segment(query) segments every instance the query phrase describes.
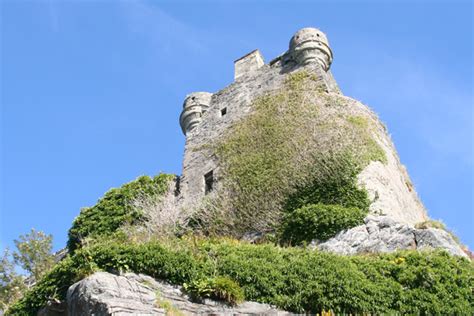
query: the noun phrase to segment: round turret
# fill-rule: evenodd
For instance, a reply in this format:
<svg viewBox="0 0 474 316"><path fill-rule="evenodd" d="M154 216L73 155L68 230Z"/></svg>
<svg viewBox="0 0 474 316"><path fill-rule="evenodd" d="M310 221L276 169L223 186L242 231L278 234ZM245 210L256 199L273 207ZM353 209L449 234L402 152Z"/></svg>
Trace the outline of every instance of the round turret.
<svg viewBox="0 0 474 316"><path fill-rule="evenodd" d="M190 131L196 127L202 120L202 116L206 111L209 106L211 100L212 94L207 92L196 92L190 94L186 96L183 106L183 110L180 116L180 123L182 130L185 135Z"/></svg>
<svg viewBox="0 0 474 316"><path fill-rule="evenodd" d="M332 62L333 57L332 52L329 46L329 43L325 34L316 28L303 28L295 33L295 35L291 38L289 51L294 60L299 64L306 65L310 63L317 62L322 66L325 71L328 71Z"/></svg>

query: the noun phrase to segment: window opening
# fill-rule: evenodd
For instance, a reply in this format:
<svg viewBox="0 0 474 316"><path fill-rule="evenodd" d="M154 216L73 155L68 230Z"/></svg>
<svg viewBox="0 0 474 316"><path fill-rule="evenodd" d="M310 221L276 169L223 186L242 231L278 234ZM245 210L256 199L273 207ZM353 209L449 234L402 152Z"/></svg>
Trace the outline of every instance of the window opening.
<svg viewBox="0 0 474 316"><path fill-rule="evenodd" d="M207 194L213 190L214 181L213 172L214 171L211 171L207 173L204 175L205 191L205 194Z"/></svg>

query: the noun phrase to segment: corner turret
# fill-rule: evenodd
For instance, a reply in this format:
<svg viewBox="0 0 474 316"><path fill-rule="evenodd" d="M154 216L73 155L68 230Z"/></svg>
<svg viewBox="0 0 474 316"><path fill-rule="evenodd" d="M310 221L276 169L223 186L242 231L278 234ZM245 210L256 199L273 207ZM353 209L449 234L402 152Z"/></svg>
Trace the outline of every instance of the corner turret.
<svg viewBox="0 0 474 316"><path fill-rule="evenodd" d="M325 71L328 71L333 59L333 55L329 45L329 43L325 34L316 28L303 28L295 33L290 42L289 53L296 62L301 65L306 65L315 62L319 63Z"/></svg>
<svg viewBox="0 0 474 316"><path fill-rule="evenodd" d="M202 115L206 112L209 106L211 101L212 93L204 92L196 92L190 94L186 96L183 106L183 110L180 116L180 125L184 134L187 135L188 132L192 130L200 123L202 119Z"/></svg>

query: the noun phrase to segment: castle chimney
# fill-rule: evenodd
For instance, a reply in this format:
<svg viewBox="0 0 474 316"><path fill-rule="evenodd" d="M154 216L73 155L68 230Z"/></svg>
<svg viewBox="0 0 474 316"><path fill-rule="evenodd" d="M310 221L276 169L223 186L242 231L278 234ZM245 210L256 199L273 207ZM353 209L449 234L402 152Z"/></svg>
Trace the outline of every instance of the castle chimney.
<svg viewBox="0 0 474 316"><path fill-rule="evenodd" d="M257 49L253 51L238 59L234 63L234 70L235 68L234 76L234 80L235 80L244 75L250 74L254 72L262 66L264 65L264 61L260 51Z"/></svg>

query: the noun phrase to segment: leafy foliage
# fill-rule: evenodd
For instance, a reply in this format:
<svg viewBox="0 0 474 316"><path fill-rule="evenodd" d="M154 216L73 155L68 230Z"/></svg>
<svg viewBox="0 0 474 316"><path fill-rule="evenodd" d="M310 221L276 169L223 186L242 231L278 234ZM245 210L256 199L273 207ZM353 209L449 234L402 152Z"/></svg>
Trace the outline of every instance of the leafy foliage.
<svg viewBox="0 0 474 316"><path fill-rule="evenodd" d="M164 194L168 188L168 184L175 176L173 175L161 174L152 178L147 176L142 176L131 182L126 184L119 188L114 188L108 191L98 202L95 206L82 209L80 214L74 221L69 231L69 238L67 243L69 251L74 251L80 244L82 239L89 236L93 237L101 235L109 235L114 233L120 226L133 223L139 219L143 214L130 203L142 194L151 197Z"/></svg>
<svg viewBox="0 0 474 316"><path fill-rule="evenodd" d="M146 274L176 284L191 284L203 279L224 277L233 280L240 285L247 299L272 304L289 311L314 314L323 311L331 311L335 313L406 314L454 314L471 315L474 311L474 300L472 293L474 282L474 265L468 259L453 257L442 251L428 252L407 251L390 254L352 256L348 257L298 248L282 248L269 244L253 245L226 239L215 240L211 239L184 238L179 240L141 244L127 244L122 241L97 243L88 249L84 248L61 262L49 273L22 299L9 310L9 315L32 315L46 303L48 297L65 298L67 287L91 271L91 265L110 272L124 269Z"/></svg>
<svg viewBox="0 0 474 316"><path fill-rule="evenodd" d="M362 223L364 218L367 213L356 207L345 207L338 205L314 204L308 204L285 215L282 227L282 239L291 244L299 244L303 242L309 242L314 239L325 240L335 236L339 231L356 226Z"/></svg>
<svg viewBox="0 0 474 316"><path fill-rule="evenodd" d="M236 282L231 279L227 277L215 277L213 278L207 278L199 280L194 280L189 283L184 283L183 285L184 289L194 297L203 298L210 298L223 301L231 305L235 305L242 302L244 299L244 294L242 289Z"/></svg>
<svg viewBox="0 0 474 316"><path fill-rule="evenodd" d="M37 280L46 272L51 268L54 262L54 257L51 252L52 250L52 235L47 235L43 232L32 229L30 233L22 235L21 234L18 240L13 240L18 250L12 254L16 264L19 264L22 268L28 272Z"/></svg>
<svg viewBox="0 0 474 316"><path fill-rule="evenodd" d="M205 230L221 234L239 236L248 231L258 231L263 232L272 230L280 224L284 209L290 211L301 206L295 207L286 203L289 198L307 196L312 203L339 204L346 206L357 206L362 209L366 209L367 197L364 191L357 188L356 181L357 173L372 160L385 161L385 153L376 140L373 132L377 124L365 113L355 116L353 112L358 110L347 106L348 100L337 94L331 94L321 91L317 78L304 71L289 74L283 89L259 97L254 100L252 106L254 110L248 116L234 124L233 128L213 145L213 151L218 157L221 168L222 189L214 200L213 205L197 215Z"/></svg>
<svg viewBox="0 0 474 316"><path fill-rule="evenodd" d="M26 288L23 277L17 274L15 270L15 265L11 257L10 251L7 248L0 259L0 310L4 310L8 308L8 306L21 297L24 292Z"/></svg>
<svg viewBox="0 0 474 316"><path fill-rule="evenodd" d="M311 182L304 185L297 185L295 192L288 197L285 204L285 209L287 213L310 204L322 204L339 205L345 207L357 207L363 211L368 212L370 204L366 190L359 188L357 184L357 176L360 171L359 167L354 161L352 157L347 154L341 154L337 156L327 157L322 157L313 165L315 169L324 166L326 176L314 178Z"/></svg>
<svg viewBox="0 0 474 316"><path fill-rule="evenodd" d="M50 271L54 263L54 257L51 252L52 246L52 236L36 230L32 229L30 233L20 235L18 239L14 240L17 249L12 254L7 247L0 261L0 310L4 310L17 300L22 297L32 283L38 280L44 275ZM21 275L16 272L16 268L21 268L28 273L28 277Z"/></svg>

